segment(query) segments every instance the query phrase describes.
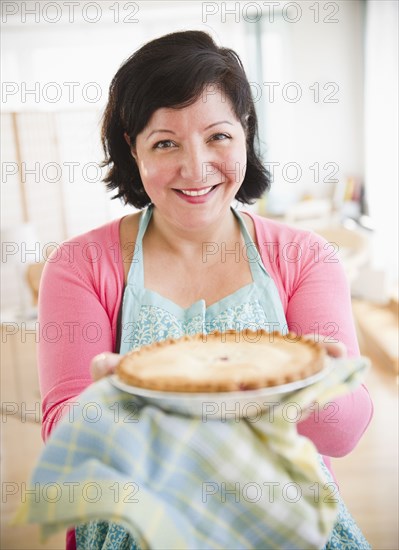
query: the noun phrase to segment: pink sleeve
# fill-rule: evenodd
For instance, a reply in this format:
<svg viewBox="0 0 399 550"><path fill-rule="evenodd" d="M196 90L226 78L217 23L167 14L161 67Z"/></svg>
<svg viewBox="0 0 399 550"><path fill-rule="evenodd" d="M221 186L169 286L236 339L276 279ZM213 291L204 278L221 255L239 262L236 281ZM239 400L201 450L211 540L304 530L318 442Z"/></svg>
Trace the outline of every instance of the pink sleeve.
<svg viewBox="0 0 399 550"><path fill-rule="evenodd" d="M302 269L297 285L289 301L286 316L289 327L295 331L295 325L299 325L303 334L308 333L319 335L321 341L330 342L339 341L345 343L350 357L360 356L352 312L350 292L346 277L331 245L316 235L311 235L309 245L311 253ZM321 454L333 457L344 456L354 449L370 422L373 412L372 402L366 388L363 384L353 392L338 398L315 411L304 421L298 424L298 432L309 437L316 445Z"/></svg>
<svg viewBox="0 0 399 550"><path fill-rule="evenodd" d="M254 217L257 236L265 266L277 285L283 304L289 329L300 334L312 334L319 335L320 341L342 341L346 346L350 357L360 356L351 306L350 289L343 270L333 246L318 235L273 222L264 221L260 222L258 217ZM373 406L367 389L363 385L351 393L336 399L333 403L317 409L305 420L298 424L298 431L312 440L321 454L333 457L343 456L349 453L357 444L372 418ZM269 252L272 248L260 246L266 241L277 243L278 255L271 261Z"/></svg>
<svg viewBox="0 0 399 550"><path fill-rule="evenodd" d="M39 317L40 337L38 345L38 364L43 416L42 436L45 441L52 429L64 414L74 415L74 399L92 382L89 371L90 361L95 355L105 351L114 351L116 318L120 300L120 293L113 274L119 267L106 260L107 246L99 241L93 241L93 234L90 239L73 241L74 247L70 241L61 245L48 260L42 276L39 297ZM101 249L101 262L97 260Z"/></svg>

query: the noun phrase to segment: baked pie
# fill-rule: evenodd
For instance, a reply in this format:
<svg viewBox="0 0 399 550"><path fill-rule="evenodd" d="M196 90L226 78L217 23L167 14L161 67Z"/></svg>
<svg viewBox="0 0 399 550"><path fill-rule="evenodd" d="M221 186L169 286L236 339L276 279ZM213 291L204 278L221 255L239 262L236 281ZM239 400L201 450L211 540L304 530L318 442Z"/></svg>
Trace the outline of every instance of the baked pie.
<svg viewBox="0 0 399 550"><path fill-rule="evenodd" d="M147 389L171 392L225 392L251 390L280 385L303 379L321 370L325 363L326 352L321 345L291 333L285 335L275 332L269 333L263 330L254 331L244 330L240 332L231 330L222 333L200 334L157 342L128 353L123 357L116 370L118 376L126 384Z"/></svg>

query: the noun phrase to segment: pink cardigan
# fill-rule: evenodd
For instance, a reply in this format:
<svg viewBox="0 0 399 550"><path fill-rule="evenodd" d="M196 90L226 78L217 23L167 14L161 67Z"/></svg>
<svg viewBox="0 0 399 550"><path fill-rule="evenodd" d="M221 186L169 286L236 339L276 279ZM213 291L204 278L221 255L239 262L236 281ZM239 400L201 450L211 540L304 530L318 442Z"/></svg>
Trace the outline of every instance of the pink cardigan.
<svg viewBox="0 0 399 550"><path fill-rule="evenodd" d="M105 351L116 351L117 323L124 287L124 273L120 249L119 220L115 220L98 228L63 243L52 255L45 266L40 287L39 310L40 339L38 347L38 362L43 414L42 436L46 439L62 414L73 414L73 401L91 382L88 365L95 355ZM317 235L251 214L254 224L258 246L266 269L276 283L284 309L289 329L302 334L313 333L343 342L347 347L349 356L357 356L359 352L352 315L349 289L344 273L334 253L334 248ZM320 409L318 417L313 414L298 424L298 431L312 440L321 454L331 457L343 456L353 450L372 418L372 402L365 387L361 386L352 393L337 399L335 408Z"/></svg>

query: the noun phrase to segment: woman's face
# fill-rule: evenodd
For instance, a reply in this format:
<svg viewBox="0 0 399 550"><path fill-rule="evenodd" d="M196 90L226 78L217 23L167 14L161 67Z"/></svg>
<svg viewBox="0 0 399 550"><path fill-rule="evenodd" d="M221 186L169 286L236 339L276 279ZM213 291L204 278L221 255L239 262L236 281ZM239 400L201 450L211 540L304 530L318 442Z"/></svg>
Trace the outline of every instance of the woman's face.
<svg viewBox="0 0 399 550"><path fill-rule="evenodd" d="M161 108L155 111L146 127L136 138L136 146L132 151L137 162L145 190L163 218L182 229L197 229L215 222L228 212L230 205L243 181L246 167L246 137L241 123L237 120L228 98L215 90L205 89L199 99L192 105L181 109Z"/></svg>

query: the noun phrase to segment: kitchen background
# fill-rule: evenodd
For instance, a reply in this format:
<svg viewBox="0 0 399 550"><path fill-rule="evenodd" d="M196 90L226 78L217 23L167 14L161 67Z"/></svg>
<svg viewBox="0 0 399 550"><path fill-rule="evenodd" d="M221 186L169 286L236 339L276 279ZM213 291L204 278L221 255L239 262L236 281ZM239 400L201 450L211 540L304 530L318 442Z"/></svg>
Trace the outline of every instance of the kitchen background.
<svg viewBox="0 0 399 550"><path fill-rule="evenodd" d="M367 381L376 406L375 420L357 449L350 456L336 461L337 478L349 507L376 550L399 548L397 514L398 487L397 406L398 342L398 3L394 0L339 0L335 1L261 2L102 2L2 2L1 177L1 228L2 262L1 308L2 330L2 508L1 548L41 548L35 528L12 528L7 523L23 495L24 483L40 449L40 411L34 348L38 335L35 301L43 262L57 243L133 211L109 195L102 182L100 126L110 81L123 60L146 41L174 30L197 29L208 31L218 43L238 51L247 71L259 116L260 146L273 178L272 191L250 208L259 213L322 233L342 260L351 287L361 349L374 360ZM49 541L47 548L62 548L62 535Z"/></svg>

